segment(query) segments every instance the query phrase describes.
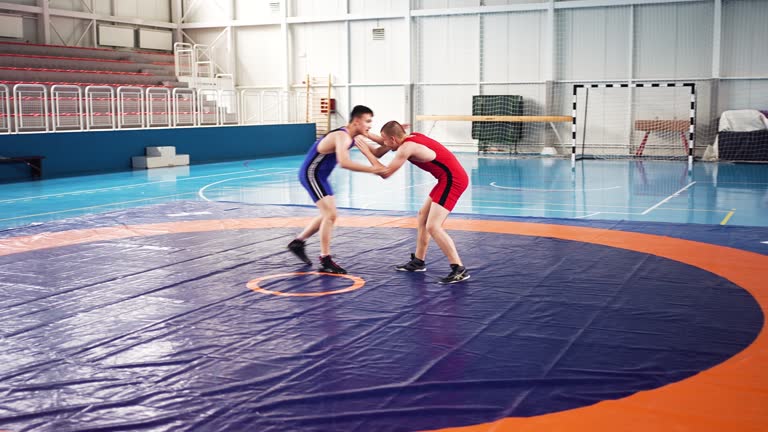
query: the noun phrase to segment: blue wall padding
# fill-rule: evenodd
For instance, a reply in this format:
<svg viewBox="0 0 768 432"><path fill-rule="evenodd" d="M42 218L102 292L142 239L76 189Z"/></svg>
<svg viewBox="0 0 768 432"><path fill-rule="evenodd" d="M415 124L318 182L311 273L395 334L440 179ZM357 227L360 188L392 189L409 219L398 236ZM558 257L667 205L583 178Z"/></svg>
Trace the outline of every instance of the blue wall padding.
<svg viewBox="0 0 768 432"><path fill-rule="evenodd" d="M290 124L279 125L238 126L81 132L6 135L0 137L0 155L5 157L16 156L41 155L46 157L43 162L43 179L92 172L122 171L131 169L131 156L144 155L144 148L150 146L175 146L178 154L190 154L190 163L212 162L304 153L315 141L315 124ZM31 179L29 167L23 164L0 164L0 181Z"/></svg>

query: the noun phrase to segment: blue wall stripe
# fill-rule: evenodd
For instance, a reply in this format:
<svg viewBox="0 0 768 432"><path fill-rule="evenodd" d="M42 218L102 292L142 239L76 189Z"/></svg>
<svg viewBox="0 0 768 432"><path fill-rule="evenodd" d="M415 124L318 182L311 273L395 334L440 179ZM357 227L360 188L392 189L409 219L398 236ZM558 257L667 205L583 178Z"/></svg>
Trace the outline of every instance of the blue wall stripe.
<svg viewBox="0 0 768 432"><path fill-rule="evenodd" d="M190 163L216 162L273 156L301 154L307 151L315 140L315 124L301 124L209 127L184 128L27 134L0 135L0 157L39 155L47 157L43 161L43 179L92 172L122 171L131 169L131 156L144 155L144 148L150 146L175 146L178 154L190 154ZM23 164L2 164L0 168L0 181L31 179L29 167Z"/></svg>

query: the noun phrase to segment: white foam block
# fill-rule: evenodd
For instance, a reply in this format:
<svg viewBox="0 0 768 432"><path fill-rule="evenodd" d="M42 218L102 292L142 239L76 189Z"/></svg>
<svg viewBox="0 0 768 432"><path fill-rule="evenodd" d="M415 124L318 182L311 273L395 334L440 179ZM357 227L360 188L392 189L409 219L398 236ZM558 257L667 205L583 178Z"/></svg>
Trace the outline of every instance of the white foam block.
<svg viewBox="0 0 768 432"><path fill-rule="evenodd" d="M179 154L174 156L173 161L173 165L176 166L180 166L189 165L190 161L189 155L187 154Z"/></svg>
<svg viewBox="0 0 768 432"><path fill-rule="evenodd" d="M132 159L132 164L134 168L144 168L148 169L153 168L173 166L173 162L171 159L164 157L136 156L133 156Z"/></svg>
<svg viewBox="0 0 768 432"><path fill-rule="evenodd" d="M173 158L176 154L176 148L173 146L153 146L151 147L146 147L145 152L146 152L146 156L155 157L159 156Z"/></svg>
<svg viewBox="0 0 768 432"><path fill-rule="evenodd" d="M160 168L152 170L149 170L147 174L147 179L155 181L172 180L182 177L188 177L190 174L190 166L175 166L173 167Z"/></svg>

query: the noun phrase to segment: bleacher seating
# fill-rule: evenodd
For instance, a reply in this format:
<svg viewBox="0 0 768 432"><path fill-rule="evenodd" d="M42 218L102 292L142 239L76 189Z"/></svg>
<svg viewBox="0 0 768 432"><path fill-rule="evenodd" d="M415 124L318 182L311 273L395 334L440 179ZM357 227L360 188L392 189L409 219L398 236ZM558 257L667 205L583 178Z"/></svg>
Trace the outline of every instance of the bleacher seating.
<svg viewBox="0 0 768 432"><path fill-rule="evenodd" d="M0 133L156 127L193 126L197 124L196 93L184 82L180 82L175 71L173 54L169 53L46 45L11 42L0 42ZM185 92L176 94L177 89Z"/></svg>
<svg viewBox="0 0 768 432"><path fill-rule="evenodd" d="M12 42L0 42L0 83L13 84L21 82L38 83L79 83L76 85L144 86L187 87L178 81L174 71L172 54L134 51L119 51L110 49L94 48L68 47L51 45L27 44Z"/></svg>
<svg viewBox="0 0 768 432"><path fill-rule="evenodd" d="M159 52L135 51L137 50L124 51L105 48L71 47L72 46L53 45L33 44L16 42L0 41L0 52L14 54L45 55L99 59L124 60L140 63L147 60L151 62L173 62L173 55L169 53Z"/></svg>
<svg viewBox="0 0 768 432"><path fill-rule="evenodd" d="M196 54L182 58L181 50L172 53L47 45L0 41L0 134L8 133L75 131L79 130L234 125L240 122L239 112L240 100L231 75L223 73L207 55L203 61L196 62ZM190 45L194 52L207 53L208 48L203 45ZM193 65L193 69L182 69L182 64Z"/></svg>

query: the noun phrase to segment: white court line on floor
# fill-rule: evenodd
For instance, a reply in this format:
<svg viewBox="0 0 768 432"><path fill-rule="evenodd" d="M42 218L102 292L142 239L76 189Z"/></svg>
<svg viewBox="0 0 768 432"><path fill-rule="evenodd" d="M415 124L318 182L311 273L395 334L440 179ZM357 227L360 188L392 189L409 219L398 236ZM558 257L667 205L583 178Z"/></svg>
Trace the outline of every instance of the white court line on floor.
<svg viewBox="0 0 768 432"><path fill-rule="evenodd" d="M495 188L507 190L519 191L542 192L575 192L598 191L611 190L616 189L620 189L622 186L616 186L600 188L582 189L577 189L573 188L567 189L552 189L530 188L509 187L505 186L500 186L495 183L497 182L491 182L490 186Z"/></svg>
<svg viewBox="0 0 768 432"><path fill-rule="evenodd" d="M208 188L217 184L223 183L228 181L240 179L262 177L291 172L293 172L296 170L288 170L284 171L280 171L268 173L254 175L248 176L237 177L221 180L207 185L199 189L197 193L200 198L209 202L216 201L208 199L203 192Z"/></svg>
<svg viewBox="0 0 768 432"><path fill-rule="evenodd" d="M4 203L28 200L71 195L78 195L84 193L98 192L125 189L150 185L176 182L231 175L253 172L263 170L255 170L251 169L249 170L239 171L224 173L190 177L186 177L178 179L156 181L126 185L110 187L76 191L65 192L57 194L52 194L28 197L23 197L4 200L0 200L0 203ZM265 170L272 170L273 168L262 169Z"/></svg>
<svg viewBox="0 0 768 432"><path fill-rule="evenodd" d="M65 213L96 208L108 207L113 206L137 202L148 201L167 198L195 194L195 192L189 192L185 193L180 193L169 195L148 198L133 200L110 203L98 205L74 208L42 213L0 219L0 221L6 221L13 220L30 218L47 215Z"/></svg>
<svg viewBox="0 0 768 432"><path fill-rule="evenodd" d="M266 186L281 185L281 187L286 186L286 180L276 180L274 181L268 181L256 183L253 187L229 186L223 186L219 189L223 190L244 191L257 191L265 189L276 189L271 187L263 187ZM300 184L297 181L296 184Z"/></svg>
<svg viewBox="0 0 768 432"><path fill-rule="evenodd" d="M171 214L167 214L166 216L171 217L193 216L202 215L209 215L213 213L206 211L201 211L199 212L184 212Z"/></svg>
<svg viewBox="0 0 768 432"><path fill-rule="evenodd" d="M586 215L574 217L577 219L582 219L591 217L596 216L602 213L600 212L597 212L589 214Z"/></svg>
<svg viewBox="0 0 768 432"><path fill-rule="evenodd" d="M658 203L642 212L641 215L645 215L649 213L665 203L670 200L678 196L683 192L697 183L694 181L679 190Z"/></svg>

